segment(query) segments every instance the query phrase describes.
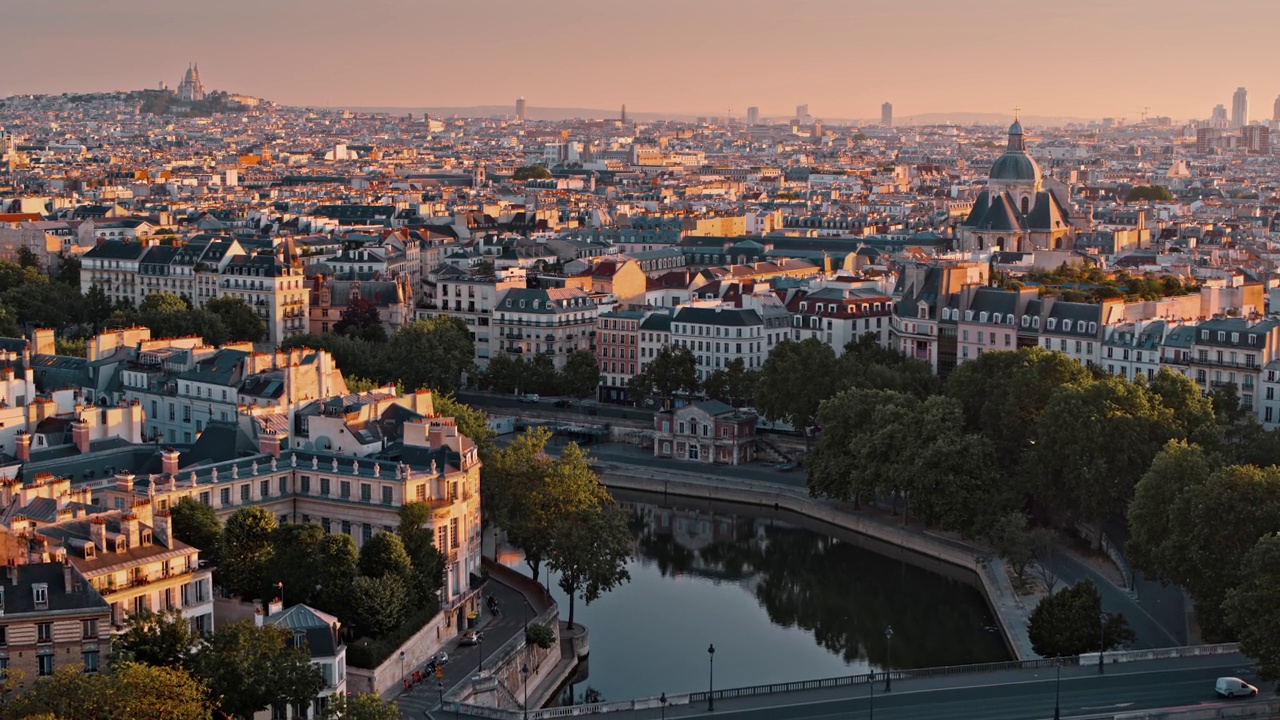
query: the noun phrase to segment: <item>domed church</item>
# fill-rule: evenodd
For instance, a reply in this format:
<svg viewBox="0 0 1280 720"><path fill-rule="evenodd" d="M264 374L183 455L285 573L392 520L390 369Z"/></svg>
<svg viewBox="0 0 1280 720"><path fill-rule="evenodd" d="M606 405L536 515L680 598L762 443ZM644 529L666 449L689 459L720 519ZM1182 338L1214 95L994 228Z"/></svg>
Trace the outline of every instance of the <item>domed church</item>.
<svg viewBox="0 0 1280 720"><path fill-rule="evenodd" d="M991 166L987 189L979 194L968 217L959 226L958 237L960 249L965 251L984 250L1023 252L1070 249L1073 241L1070 206L1065 190L1046 189L1039 166L1026 152L1022 126L1016 118L1009 129L1007 150Z"/></svg>

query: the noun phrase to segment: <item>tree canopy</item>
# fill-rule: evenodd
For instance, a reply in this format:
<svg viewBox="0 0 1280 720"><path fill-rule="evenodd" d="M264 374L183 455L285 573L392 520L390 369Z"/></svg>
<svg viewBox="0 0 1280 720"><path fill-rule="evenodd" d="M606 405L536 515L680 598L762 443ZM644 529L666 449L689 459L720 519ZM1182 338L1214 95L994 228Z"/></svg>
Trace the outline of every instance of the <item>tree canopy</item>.
<svg viewBox="0 0 1280 720"><path fill-rule="evenodd" d="M225 713L247 719L257 712L278 705L309 703L325 684L320 670L312 664L306 646L295 646L293 633L274 625L255 626L252 621L245 620L222 625L197 652L191 662L194 673L205 680L212 700Z"/></svg>
<svg viewBox="0 0 1280 720"><path fill-rule="evenodd" d="M153 718L157 720L207 720L213 712L204 683L181 668L122 662L114 667L110 673L87 674L77 667L64 667L51 676L38 678L21 692L7 696L0 708L0 720L28 720L45 716L59 720L92 720L138 718Z"/></svg>
<svg viewBox="0 0 1280 720"><path fill-rule="evenodd" d="M524 181L534 179L546 179L552 177L550 172L546 167L535 165L526 165L516 168L513 172L512 179L516 181Z"/></svg>
<svg viewBox="0 0 1280 720"><path fill-rule="evenodd" d="M1124 615L1119 613L1105 613L1104 621L1100 595L1091 581L1085 580L1042 599L1031 614L1028 631L1034 652L1044 657L1061 657L1121 647L1133 641L1134 635Z"/></svg>
<svg viewBox="0 0 1280 720"><path fill-rule="evenodd" d="M1167 187L1158 185L1141 185L1133 187L1127 194L1124 201L1125 203L1158 201L1163 202L1169 202L1174 199Z"/></svg>

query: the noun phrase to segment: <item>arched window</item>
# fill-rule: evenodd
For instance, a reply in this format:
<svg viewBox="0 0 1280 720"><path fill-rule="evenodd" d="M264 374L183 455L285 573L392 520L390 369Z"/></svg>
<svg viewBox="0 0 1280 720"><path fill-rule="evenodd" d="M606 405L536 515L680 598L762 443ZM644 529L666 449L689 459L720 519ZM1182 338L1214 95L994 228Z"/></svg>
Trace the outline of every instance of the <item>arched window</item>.
<svg viewBox="0 0 1280 720"><path fill-rule="evenodd" d="M1029 197L1023 196L1021 203L1022 214L1025 215L1029 214Z"/></svg>

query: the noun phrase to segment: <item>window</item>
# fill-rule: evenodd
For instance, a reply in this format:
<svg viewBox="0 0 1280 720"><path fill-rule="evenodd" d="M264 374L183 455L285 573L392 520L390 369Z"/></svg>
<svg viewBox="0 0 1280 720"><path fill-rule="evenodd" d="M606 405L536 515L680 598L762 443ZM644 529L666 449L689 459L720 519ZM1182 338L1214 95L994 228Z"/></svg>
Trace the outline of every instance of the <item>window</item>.
<svg viewBox="0 0 1280 720"><path fill-rule="evenodd" d="M450 524L450 532L452 541L451 546L452 549L457 549L460 543L459 539L460 535L459 530L459 518L456 517L451 519Z"/></svg>
<svg viewBox="0 0 1280 720"><path fill-rule="evenodd" d="M365 523L361 527L361 533L362 543L366 543L370 541L372 537L372 525Z"/></svg>
<svg viewBox="0 0 1280 720"><path fill-rule="evenodd" d="M33 587L34 601L37 607L47 607L48 601L48 588L47 584L35 584Z"/></svg>
<svg viewBox="0 0 1280 720"><path fill-rule="evenodd" d="M260 497L265 498L270 496L270 484L269 480L265 479L260 481Z"/></svg>
<svg viewBox="0 0 1280 720"><path fill-rule="evenodd" d="M49 622L43 622L41 623L37 623L37 628L38 642L52 642L51 626L53 624Z"/></svg>
<svg viewBox="0 0 1280 720"><path fill-rule="evenodd" d="M97 619L86 619L82 621L82 637L85 639L92 639L97 638L98 634Z"/></svg>
<svg viewBox="0 0 1280 720"><path fill-rule="evenodd" d="M38 655L38 676L49 676L53 674L53 656L50 654Z"/></svg>
<svg viewBox="0 0 1280 720"><path fill-rule="evenodd" d="M348 521L341 521L341 532L350 536L351 532L351 523Z"/></svg>
<svg viewBox="0 0 1280 720"><path fill-rule="evenodd" d="M310 477L305 475L300 476L300 491L305 494L310 494Z"/></svg>
<svg viewBox="0 0 1280 720"><path fill-rule="evenodd" d="M371 502L372 489L370 483L360 483L360 499L364 502Z"/></svg>
<svg viewBox="0 0 1280 720"><path fill-rule="evenodd" d="M0 626L0 646L7 646L7 626Z"/></svg>
<svg viewBox="0 0 1280 720"><path fill-rule="evenodd" d="M250 487L247 483L240 486L240 498L242 502L246 502L250 500Z"/></svg>
<svg viewBox="0 0 1280 720"><path fill-rule="evenodd" d="M340 498L347 499L351 497L351 482L346 480L340 480Z"/></svg>
<svg viewBox="0 0 1280 720"><path fill-rule="evenodd" d="M288 481L287 476L282 476L278 478L278 485L279 493L283 495L288 493Z"/></svg>
<svg viewBox="0 0 1280 720"><path fill-rule="evenodd" d="M391 486L383 486L381 489L382 503L389 505L393 503L393 492Z"/></svg>
<svg viewBox="0 0 1280 720"><path fill-rule="evenodd" d="M220 491L220 503L223 507L231 504L231 493L230 488L222 488Z"/></svg>
<svg viewBox="0 0 1280 720"><path fill-rule="evenodd" d="M321 496L330 496L330 478L321 477L319 487Z"/></svg>

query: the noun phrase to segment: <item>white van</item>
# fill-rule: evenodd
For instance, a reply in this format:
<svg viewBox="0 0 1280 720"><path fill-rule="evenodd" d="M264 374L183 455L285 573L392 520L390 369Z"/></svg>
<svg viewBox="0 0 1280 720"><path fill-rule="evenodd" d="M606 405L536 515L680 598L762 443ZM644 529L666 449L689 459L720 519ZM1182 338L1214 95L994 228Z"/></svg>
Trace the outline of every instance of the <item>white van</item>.
<svg viewBox="0 0 1280 720"><path fill-rule="evenodd" d="M1238 678L1230 677L1221 677L1216 680L1215 690L1218 695L1225 698L1242 697L1252 697L1258 695L1258 689L1250 684Z"/></svg>

